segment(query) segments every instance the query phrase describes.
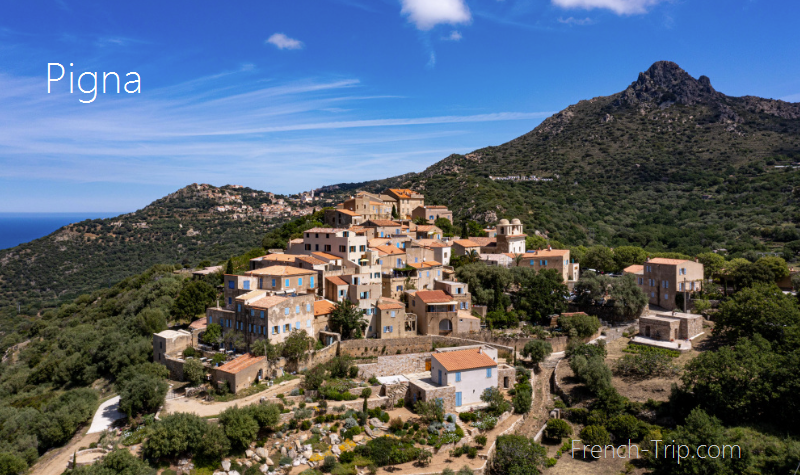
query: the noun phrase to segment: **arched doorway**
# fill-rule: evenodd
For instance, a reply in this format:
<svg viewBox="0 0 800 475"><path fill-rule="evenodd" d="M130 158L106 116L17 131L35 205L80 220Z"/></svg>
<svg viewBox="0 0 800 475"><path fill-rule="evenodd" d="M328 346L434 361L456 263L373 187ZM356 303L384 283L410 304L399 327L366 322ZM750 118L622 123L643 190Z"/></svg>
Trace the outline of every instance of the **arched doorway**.
<svg viewBox="0 0 800 475"><path fill-rule="evenodd" d="M444 319L439 322L439 333L440 335L444 335L448 334L452 332L452 322L448 319Z"/></svg>

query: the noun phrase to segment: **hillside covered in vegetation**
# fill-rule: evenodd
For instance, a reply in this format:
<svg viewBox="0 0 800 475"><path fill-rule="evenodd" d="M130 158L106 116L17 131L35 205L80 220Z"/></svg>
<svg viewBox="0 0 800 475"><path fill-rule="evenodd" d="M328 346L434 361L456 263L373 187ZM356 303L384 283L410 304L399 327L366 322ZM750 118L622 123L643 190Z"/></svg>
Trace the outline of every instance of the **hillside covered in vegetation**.
<svg viewBox="0 0 800 475"><path fill-rule="evenodd" d="M213 209L218 206L248 206L256 209L263 203L272 203L268 193L247 188L218 187L194 184L154 202L141 210L114 218L88 220L66 226L47 236L13 248L0 251L0 314L7 317L17 314L17 303L21 304L23 314L37 311L103 287L108 287L130 276L138 274L157 264L180 264L186 266L196 266L202 261L215 264L259 245L266 231L287 218L267 219L257 215L231 211L218 212ZM241 201L231 201L230 196L240 196Z"/></svg>
<svg viewBox="0 0 800 475"><path fill-rule="evenodd" d="M423 171L379 181L338 185L339 190L362 189L376 191L395 186L411 187L425 194L427 203L447 204L458 219L473 219L486 224L502 218L520 217L531 235L535 229L568 245L638 245L654 251L679 251L691 254L724 247L732 252L782 250L788 242L793 253L800 243L800 205L800 182L797 165L800 160L800 104L753 97L730 97L715 90L707 77L694 78L672 62L657 62L621 93L581 101L545 120L531 132L502 145L480 149L465 155L452 155ZM515 181L496 178L533 175L553 181Z"/></svg>

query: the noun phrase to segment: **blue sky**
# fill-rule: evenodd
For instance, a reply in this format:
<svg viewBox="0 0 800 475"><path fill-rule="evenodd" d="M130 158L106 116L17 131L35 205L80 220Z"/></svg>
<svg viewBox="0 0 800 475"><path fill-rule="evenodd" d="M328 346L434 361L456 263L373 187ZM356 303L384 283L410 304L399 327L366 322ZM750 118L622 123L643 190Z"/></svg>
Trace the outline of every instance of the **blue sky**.
<svg viewBox="0 0 800 475"><path fill-rule="evenodd" d="M506 142L532 129L544 118L581 99L619 92L657 60L673 60L694 76L709 75L715 88L729 95L756 95L800 102L799 1L729 0L274 0L225 2L29 0L4 3L0 17L0 212L83 212L132 211L189 183L238 184L281 193L293 193L333 183L374 179L420 170L448 155ZM93 103L80 103L92 96L69 91L68 75L88 72L140 73L141 94L99 93ZM47 92L47 63L63 63L67 74Z"/></svg>

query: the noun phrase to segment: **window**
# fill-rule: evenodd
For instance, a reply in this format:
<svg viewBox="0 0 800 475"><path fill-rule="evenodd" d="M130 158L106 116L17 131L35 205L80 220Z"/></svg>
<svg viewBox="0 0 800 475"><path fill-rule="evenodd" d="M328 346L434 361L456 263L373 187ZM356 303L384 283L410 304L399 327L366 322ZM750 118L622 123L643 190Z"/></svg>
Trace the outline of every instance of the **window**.
<svg viewBox="0 0 800 475"><path fill-rule="evenodd" d="M346 252L346 246L342 245L339 246L339 251L342 252Z"/></svg>
<svg viewBox="0 0 800 475"><path fill-rule="evenodd" d="M237 304L237 312L241 312L241 304Z"/></svg>
<svg viewBox="0 0 800 475"><path fill-rule="evenodd" d="M232 280L231 279L228 283L228 288L230 289L234 289L235 287L235 282Z"/></svg>
<svg viewBox="0 0 800 475"><path fill-rule="evenodd" d="M655 293L653 292L651 292L651 298L654 298L655 297Z"/></svg>
<svg viewBox="0 0 800 475"><path fill-rule="evenodd" d="M402 267L402 260L399 258L397 258L397 265L395 266L399 267Z"/></svg>
<svg viewBox="0 0 800 475"><path fill-rule="evenodd" d="M306 311L309 312L311 311L311 304L307 303L306 306Z"/></svg>
<svg viewBox="0 0 800 475"><path fill-rule="evenodd" d="M455 380L456 382L460 382L461 380L461 372L456 372L455 375Z"/></svg>
<svg viewBox="0 0 800 475"><path fill-rule="evenodd" d="M418 259L416 256L414 259L415 264L416 263L418 263Z"/></svg>
<svg viewBox="0 0 800 475"><path fill-rule="evenodd" d="M396 311L392 310L390 313L391 317L394 318L396 317Z"/></svg>
<svg viewBox="0 0 800 475"><path fill-rule="evenodd" d="M664 295L664 299L667 300L669 299L668 295L666 292Z"/></svg>
<svg viewBox="0 0 800 475"><path fill-rule="evenodd" d="M287 306L284 310L284 315L287 315L288 316L290 312L290 310Z"/></svg>
<svg viewBox="0 0 800 475"><path fill-rule="evenodd" d="M312 320L308 319L307 322L307 328L310 328L312 325Z"/></svg>
<svg viewBox="0 0 800 475"><path fill-rule="evenodd" d="M208 324L212 324L213 322L213 317L209 316L208 319Z"/></svg>
<svg viewBox="0 0 800 475"><path fill-rule="evenodd" d="M298 331L301 327L301 323L298 321L297 323L296 321L295 327Z"/></svg>
<svg viewBox="0 0 800 475"><path fill-rule="evenodd" d="M534 260L530 260L530 266L534 266Z"/></svg>
<svg viewBox="0 0 800 475"><path fill-rule="evenodd" d="M339 296L342 297L345 295L345 291L343 290L339 290Z"/></svg>
<svg viewBox="0 0 800 475"><path fill-rule="evenodd" d="M350 246L350 252L356 252L356 246Z"/></svg>
<svg viewBox="0 0 800 475"><path fill-rule="evenodd" d="M463 290L464 289L460 287L458 288L457 289L457 294L460 294L458 295L462 294Z"/></svg>
<svg viewBox="0 0 800 475"><path fill-rule="evenodd" d="M642 285L643 283L643 279L641 276L639 279L639 285Z"/></svg>
<svg viewBox="0 0 800 475"><path fill-rule="evenodd" d="M311 249L311 245L309 244L305 244L304 248L306 249L304 250L310 251Z"/></svg>
<svg viewBox="0 0 800 475"><path fill-rule="evenodd" d="M300 305L296 305L295 309L295 313L298 314L300 313Z"/></svg>
<svg viewBox="0 0 800 475"><path fill-rule="evenodd" d="M490 366L488 369L487 367L486 376L487 378L491 378L492 376L492 369Z"/></svg>
<svg viewBox="0 0 800 475"><path fill-rule="evenodd" d="M440 278L441 274L441 270L437 270L437 276L439 276Z"/></svg>
<svg viewBox="0 0 800 475"><path fill-rule="evenodd" d="M250 312L251 317L255 315L255 310L253 309L251 309Z"/></svg>
<svg viewBox="0 0 800 475"><path fill-rule="evenodd" d="M272 333L273 335L281 333L280 332L280 327L278 326L273 326L272 329Z"/></svg>
<svg viewBox="0 0 800 475"><path fill-rule="evenodd" d="M310 278L309 288L314 288L315 284L314 282L314 278L312 275Z"/></svg>
<svg viewBox="0 0 800 475"><path fill-rule="evenodd" d="M402 285L398 285L397 287L396 285L396 292L397 290L399 292L403 290L403 286Z"/></svg>
<svg viewBox="0 0 800 475"><path fill-rule="evenodd" d="M389 326L389 331L390 333L393 332L393 326Z"/></svg>
<svg viewBox="0 0 800 475"><path fill-rule="evenodd" d="M427 271L426 276L426 277L430 277L430 271Z"/></svg>
<svg viewBox="0 0 800 475"><path fill-rule="evenodd" d="M324 251L327 252L331 252L332 246L330 245L324 245Z"/></svg>
<svg viewBox="0 0 800 475"><path fill-rule="evenodd" d="M232 299L230 296L228 299L228 305L232 305Z"/></svg>
<svg viewBox="0 0 800 475"><path fill-rule="evenodd" d="M244 281L243 282L243 289L248 290L250 290L250 281L246 280Z"/></svg>
<svg viewBox="0 0 800 475"><path fill-rule="evenodd" d="M315 251L319 251L319 244L315 244L315 249L314 249Z"/></svg>
<svg viewBox="0 0 800 475"><path fill-rule="evenodd" d="M265 318L265 314L264 310L261 310L260 313L260 318L263 319Z"/></svg>
<svg viewBox="0 0 800 475"><path fill-rule="evenodd" d="M290 279L285 279L285 281L284 286L286 287L290 287L291 283L290 285Z"/></svg>
<svg viewBox="0 0 800 475"><path fill-rule="evenodd" d="M365 245L361 245L359 248L360 251L363 252L366 250L366 246Z"/></svg>
<svg viewBox="0 0 800 475"><path fill-rule="evenodd" d="M284 333L289 332L291 332L291 324L285 324L284 327Z"/></svg>
<svg viewBox="0 0 800 475"><path fill-rule="evenodd" d="M276 285L276 279L272 279L272 284L271 282L272 287L275 287Z"/></svg>

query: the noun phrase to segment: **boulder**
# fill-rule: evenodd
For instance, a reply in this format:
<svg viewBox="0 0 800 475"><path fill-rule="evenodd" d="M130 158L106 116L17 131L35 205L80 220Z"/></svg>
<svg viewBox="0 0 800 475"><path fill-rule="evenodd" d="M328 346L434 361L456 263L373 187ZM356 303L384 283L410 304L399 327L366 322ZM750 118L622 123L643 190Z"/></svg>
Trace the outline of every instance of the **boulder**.
<svg viewBox="0 0 800 475"><path fill-rule="evenodd" d="M357 443L363 440L365 436L363 434L360 434L353 436L353 442L355 442Z"/></svg>
<svg viewBox="0 0 800 475"><path fill-rule="evenodd" d="M268 457L265 459L266 465L270 466L274 465L274 463L272 459Z"/></svg>
<svg viewBox="0 0 800 475"><path fill-rule="evenodd" d="M378 426L382 426L382 422L377 418L372 418L367 422L372 425L377 427Z"/></svg>
<svg viewBox="0 0 800 475"><path fill-rule="evenodd" d="M309 459L313 454L313 451L311 450L307 450L303 452L302 455L305 459Z"/></svg>
<svg viewBox="0 0 800 475"><path fill-rule="evenodd" d="M290 449L287 453L287 457L294 459L297 455L296 451L294 449Z"/></svg>
<svg viewBox="0 0 800 475"><path fill-rule="evenodd" d="M330 436L330 441L331 445L337 445L341 442L339 437L337 434L333 433L331 433Z"/></svg>
<svg viewBox="0 0 800 475"><path fill-rule="evenodd" d="M338 445L333 445L335 446L332 446L331 450L334 455L338 456L341 454L341 450Z"/></svg>
<svg viewBox="0 0 800 475"><path fill-rule="evenodd" d="M266 474L269 470L269 466L266 464L264 464L260 466L259 469L261 472L261 473Z"/></svg>
<svg viewBox="0 0 800 475"><path fill-rule="evenodd" d="M253 450L247 449L245 452L245 456L248 458L252 458L255 453Z"/></svg>
<svg viewBox="0 0 800 475"><path fill-rule="evenodd" d="M223 459L222 464L223 471L227 472L230 471L231 465L231 464L230 460L224 460Z"/></svg>
<svg viewBox="0 0 800 475"><path fill-rule="evenodd" d="M249 468L250 467L252 466L252 461L245 459L246 460L242 461L242 465L243 465Z"/></svg>
<svg viewBox="0 0 800 475"><path fill-rule="evenodd" d="M238 471L234 470L228 472L228 475L240 475Z"/></svg>
<svg viewBox="0 0 800 475"><path fill-rule="evenodd" d="M280 450L281 455L282 457L286 457L288 452L285 446L282 446Z"/></svg>
<svg viewBox="0 0 800 475"><path fill-rule="evenodd" d="M255 452L256 454L263 459L268 457L268 451L264 448L260 447L255 450Z"/></svg>
<svg viewBox="0 0 800 475"><path fill-rule="evenodd" d="M292 462L292 466L296 467L300 465L300 460L297 459Z"/></svg>
<svg viewBox="0 0 800 475"><path fill-rule="evenodd" d="M296 451L301 451L301 441L298 439L297 438L294 442L294 447Z"/></svg>
<svg viewBox="0 0 800 475"><path fill-rule="evenodd" d="M373 431L371 430L369 426L364 426L364 431L370 438L374 437Z"/></svg>

